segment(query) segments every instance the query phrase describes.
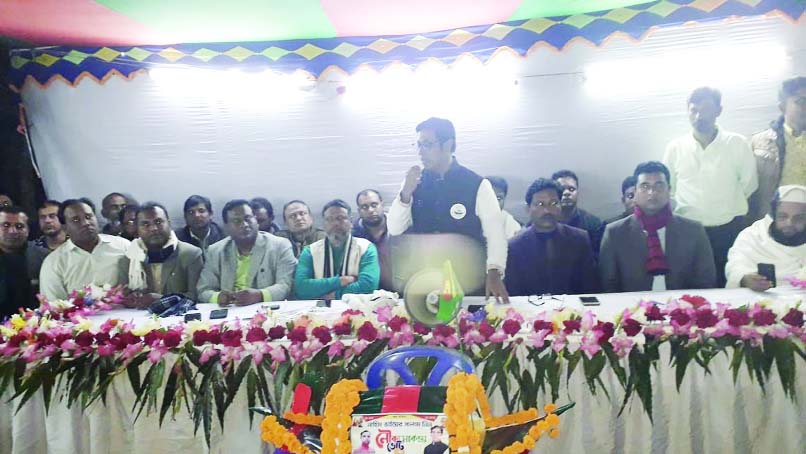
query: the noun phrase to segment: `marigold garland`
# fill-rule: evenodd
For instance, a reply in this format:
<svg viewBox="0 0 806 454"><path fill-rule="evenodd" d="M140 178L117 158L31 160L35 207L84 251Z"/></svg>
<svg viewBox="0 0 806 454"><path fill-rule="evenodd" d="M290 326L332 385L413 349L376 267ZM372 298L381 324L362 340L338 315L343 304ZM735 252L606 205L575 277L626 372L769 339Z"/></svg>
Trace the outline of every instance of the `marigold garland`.
<svg viewBox="0 0 806 454"><path fill-rule="evenodd" d="M262 432L261 437L264 441L278 447L285 446L291 452L297 454L315 454L304 446L295 435L290 432L278 422L276 416L271 415L266 417L261 424L261 428Z"/></svg>
<svg viewBox="0 0 806 454"><path fill-rule="evenodd" d="M321 426L324 417L320 415L301 414L288 411L283 416L283 418L296 424L315 426Z"/></svg>
<svg viewBox="0 0 806 454"><path fill-rule="evenodd" d="M333 385L326 396L321 438L322 442L322 454L350 454L352 449L349 432L352 424L352 413L354 409L360 402L359 392L368 390L367 386L362 380L342 380Z"/></svg>

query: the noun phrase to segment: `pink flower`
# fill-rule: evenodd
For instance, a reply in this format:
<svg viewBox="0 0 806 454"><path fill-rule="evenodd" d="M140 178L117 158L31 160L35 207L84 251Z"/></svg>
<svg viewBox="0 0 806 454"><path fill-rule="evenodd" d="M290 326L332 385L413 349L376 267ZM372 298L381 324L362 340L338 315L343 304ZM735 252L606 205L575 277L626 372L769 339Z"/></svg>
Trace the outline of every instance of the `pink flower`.
<svg viewBox="0 0 806 454"><path fill-rule="evenodd" d="M68 339L61 343L60 346L61 349L67 351L71 351L76 349L77 347L76 343L71 339Z"/></svg>
<svg viewBox="0 0 806 454"><path fill-rule="evenodd" d="M680 299L689 303L696 309L697 309L704 305L708 304L708 302L705 298L701 296L691 295L683 295Z"/></svg>
<svg viewBox="0 0 806 454"><path fill-rule="evenodd" d="M696 326L702 329L709 328L714 326L718 323L719 319L710 308L706 308L698 310L694 315L694 318Z"/></svg>
<svg viewBox="0 0 806 454"><path fill-rule="evenodd" d="M413 326L413 329L415 333L422 335L426 335L430 333L431 329L427 326L419 322L415 322Z"/></svg>
<svg viewBox="0 0 806 454"><path fill-rule="evenodd" d="M550 333L553 329L553 325L552 322L544 320L535 320L533 324L533 328L535 332L540 332L538 331L546 330Z"/></svg>
<svg viewBox="0 0 806 454"><path fill-rule="evenodd" d="M279 325L273 327L269 329L268 334L268 335L271 340L276 340L281 339L286 336L286 331L285 327Z"/></svg>
<svg viewBox="0 0 806 454"><path fill-rule="evenodd" d="M154 329L146 334L143 338L144 343L149 346L159 343L163 335L162 331L158 329Z"/></svg>
<svg viewBox="0 0 806 454"><path fill-rule="evenodd" d="M228 330L221 333L221 342L224 346L231 347L240 347L242 344L241 340L243 335L242 331L239 329L231 329L233 330Z"/></svg>
<svg viewBox="0 0 806 454"><path fill-rule="evenodd" d="M365 321L359 328L357 331L357 337L361 340L372 342L376 340L378 336L378 332L376 328L369 321Z"/></svg>
<svg viewBox="0 0 806 454"><path fill-rule="evenodd" d="M393 335L389 342L389 348L396 348L396 347L412 345L414 342L414 335L411 329L408 329Z"/></svg>
<svg viewBox="0 0 806 454"><path fill-rule="evenodd" d="M169 351L163 347L153 347L151 351L150 351L148 355L148 359L153 365L160 361L163 357Z"/></svg>
<svg viewBox="0 0 806 454"><path fill-rule="evenodd" d="M177 347L181 343L182 337L181 333L175 330L170 330L165 333L162 339L163 345L168 349Z"/></svg>
<svg viewBox="0 0 806 454"><path fill-rule="evenodd" d="M324 326L320 326L313 328L312 335L316 338L324 345L330 343L332 339L332 336L329 329Z"/></svg>
<svg viewBox="0 0 806 454"><path fill-rule="evenodd" d="M219 351L215 348L209 348L205 350L204 350L201 355L199 360L201 364L205 364L211 359L218 355Z"/></svg>
<svg viewBox="0 0 806 454"><path fill-rule="evenodd" d="M642 326L640 323L635 320L631 319L627 319L622 322L622 329L624 330L625 334L631 337L636 335L641 332Z"/></svg>
<svg viewBox="0 0 806 454"><path fill-rule="evenodd" d="M193 333L192 339L194 346L201 346L208 342L208 338L209 332L206 330L198 330Z"/></svg>
<svg viewBox="0 0 806 454"><path fill-rule="evenodd" d="M740 327L749 324L750 318L746 311L742 310L734 309L730 309L725 311L725 316L729 321L730 325L736 327Z"/></svg>
<svg viewBox="0 0 806 454"><path fill-rule="evenodd" d="M333 325L333 332L337 335L341 336L350 335L352 332L352 326L350 322L345 322L341 323Z"/></svg>
<svg viewBox="0 0 806 454"><path fill-rule="evenodd" d="M341 341L337 340L337 341L333 343L329 346L327 354L330 360L337 356L341 356L344 349L344 345Z"/></svg>
<svg viewBox="0 0 806 454"><path fill-rule="evenodd" d="M796 327L802 327L804 324L804 313L792 307L788 312L782 319L783 322L791 326Z"/></svg>
<svg viewBox="0 0 806 454"><path fill-rule="evenodd" d="M609 339L613 336L615 331L614 324L611 322L600 322L593 328L595 334L597 335L597 342L601 345L609 341Z"/></svg>
<svg viewBox="0 0 806 454"><path fill-rule="evenodd" d="M511 336L516 335L520 331L521 327L521 323L514 319L509 319L504 321L502 328L505 333Z"/></svg>
<svg viewBox="0 0 806 454"><path fill-rule="evenodd" d="M79 346L84 348L89 347L93 344L94 338L93 334L88 331L83 331L77 335L75 339L75 343Z"/></svg>
<svg viewBox="0 0 806 454"><path fill-rule="evenodd" d="M266 342L268 334L266 332L262 327L253 325L253 327L249 329L246 335L246 341L251 343L258 342Z"/></svg>
<svg viewBox="0 0 806 454"><path fill-rule="evenodd" d="M660 307L656 304L652 304L646 308L645 314L648 321L661 321L665 320L665 317L661 311Z"/></svg>
<svg viewBox="0 0 806 454"><path fill-rule="evenodd" d="M306 315L303 315L294 320L294 324L295 328L301 327L306 328L309 326L312 321L312 319Z"/></svg>
<svg viewBox="0 0 806 454"><path fill-rule="evenodd" d="M563 321L563 325L565 326L564 331L567 334L577 331L581 328L581 321L577 319L573 320L567 320Z"/></svg>
<svg viewBox="0 0 806 454"><path fill-rule="evenodd" d="M589 359L596 355L601 349L600 345L595 335L587 335L582 338L581 350L587 355Z"/></svg>
<svg viewBox="0 0 806 454"><path fill-rule="evenodd" d="M388 327L394 332L400 332L403 326L408 324L408 320L406 318L402 317L396 315L389 320Z"/></svg>
<svg viewBox="0 0 806 454"><path fill-rule="evenodd" d="M260 327L264 324L263 323L267 321L267 317L264 313L260 312L257 312L252 318L249 324L253 327Z"/></svg>
<svg viewBox="0 0 806 454"><path fill-rule="evenodd" d="M776 317L773 311L766 309L760 309L752 315L753 321L756 326L768 326L774 324L776 321Z"/></svg>
<svg viewBox="0 0 806 454"><path fill-rule="evenodd" d="M679 326L685 326L691 321L691 317L689 315L685 310L681 309L675 309L670 313L670 317L673 323Z"/></svg>
<svg viewBox="0 0 806 454"><path fill-rule="evenodd" d="M565 331L560 331L555 337L553 341L551 346L554 351L558 353L562 351L566 347L567 343L566 335Z"/></svg>
<svg viewBox="0 0 806 454"><path fill-rule="evenodd" d="M384 323L389 322L392 317L392 310L391 306L384 305L376 309L377 318L379 322Z"/></svg>
<svg viewBox="0 0 806 454"><path fill-rule="evenodd" d="M352 344L351 349L353 351L354 355L359 355L367 348L369 344L367 341L363 340L358 340Z"/></svg>
<svg viewBox="0 0 806 454"><path fill-rule="evenodd" d="M125 347L121 356L125 359L129 360L133 358L143 350L143 344L137 343L139 344L132 344Z"/></svg>
<svg viewBox="0 0 806 454"><path fill-rule="evenodd" d="M485 340L488 340L495 332L495 328L485 320L479 324L478 329L480 335L484 337Z"/></svg>
<svg viewBox="0 0 806 454"><path fill-rule="evenodd" d="M222 349L222 354L220 358L220 363L223 365L234 362L240 361L244 348L239 346L239 347L230 348L228 347Z"/></svg>
<svg viewBox="0 0 806 454"><path fill-rule="evenodd" d="M301 343L307 340L308 336L307 335L307 328L300 326L293 328L288 334L287 337L292 343Z"/></svg>
<svg viewBox="0 0 806 454"><path fill-rule="evenodd" d="M789 336L789 332L786 328L779 326L774 326L768 331L767 335L774 338L780 339L784 339Z"/></svg>
<svg viewBox="0 0 806 454"><path fill-rule="evenodd" d="M97 347L97 352L99 356L110 356L114 354L115 352L115 347L114 345L110 343L110 344L101 345Z"/></svg>
<svg viewBox="0 0 806 454"><path fill-rule="evenodd" d="M276 347L270 351L270 355L274 363L278 363L285 362L286 360L286 356L285 352L282 348Z"/></svg>
<svg viewBox="0 0 806 454"><path fill-rule="evenodd" d="M527 337L526 342L527 345L538 349L542 348L545 344L545 338L547 333L544 329L536 333L532 333Z"/></svg>
<svg viewBox="0 0 806 454"><path fill-rule="evenodd" d="M634 346L634 342L632 338L621 336L615 336L609 341L614 350L617 355L622 358L627 356L630 352Z"/></svg>

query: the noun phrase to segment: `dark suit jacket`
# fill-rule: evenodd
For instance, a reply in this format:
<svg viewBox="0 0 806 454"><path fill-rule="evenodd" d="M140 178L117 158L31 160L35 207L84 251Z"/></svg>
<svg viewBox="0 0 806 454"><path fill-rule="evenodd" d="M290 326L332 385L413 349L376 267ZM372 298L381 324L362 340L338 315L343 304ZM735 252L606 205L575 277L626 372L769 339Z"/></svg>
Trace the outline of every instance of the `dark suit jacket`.
<svg viewBox="0 0 806 454"><path fill-rule="evenodd" d="M599 268L604 292L619 292L648 291L652 289L653 276L646 272L645 264L648 256L647 236L634 214L608 225L605 231L599 258ZM667 263L670 269L666 277L666 288L670 290L677 289L694 289L713 288L716 283L716 274L712 250L704 228L700 223L689 219L674 215L665 229L665 254Z"/></svg>
<svg viewBox="0 0 806 454"><path fill-rule="evenodd" d="M539 282L538 269L546 266L546 255L538 255L538 234L532 225L510 240L507 263L505 281L508 292L513 296L536 295L547 293L556 294L569 294L592 293L598 291L598 278L591 243L587 232L581 229L558 223L556 233L547 243L547 249L551 249L548 268L543 270L540 274L549 277L548 282Z"/></svg>
<svg viewBox="0 0 806 454"><path fill-rule="evenodd" d="M173 293L180 293L195 301L197 283L204 264L202 250L197 247L185 242L179 241L176 249L170 257L163 262L161 269L161 278L162 288L158 289L154 288L153 279L150 271L147 267L147 272L148 286L150 291L165 295Z"/></svg>

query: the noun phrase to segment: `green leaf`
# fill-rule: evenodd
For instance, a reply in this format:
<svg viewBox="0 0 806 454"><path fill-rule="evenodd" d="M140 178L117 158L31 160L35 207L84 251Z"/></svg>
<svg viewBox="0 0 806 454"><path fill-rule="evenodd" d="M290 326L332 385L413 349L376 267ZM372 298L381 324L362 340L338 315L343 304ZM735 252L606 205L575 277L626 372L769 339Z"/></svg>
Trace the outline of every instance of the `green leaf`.
<svg viewBox="0 0 806 454"><path fill-rule="evenodd" d="M177 390L177 384L180 379L182 356L180 356L171 368L164 389L161 406L159 414L159 425L162 426L165 417L169 409L172 407Z"/></svg>
<svg viewBox="0 0 806 454"><path fill-rule="evenodd" d="M247 403L249 408L252 408L256 406L257 382L258 378L257 374L251 367L248 371L246 378L247 384ZM250 429L251 429L253 422L254 413L250 411L249 414L250 425ZM255 367L261 367L260 365Z"/></svg>
<svg viewBox="0 0 806 454"><path fill-rule="evenodd" d="M582 358L582 353L578 351L573 354L566 356L567 362L566 386L567 388L571 377L579 362Z"/></svg>
<svg viewBox="0 0 806 454"><path fill-rule="evenodd" d="M126 369L132 389L135 393L139 393L141 385L140 373L139 369L141 364L147 359L147 355L141 354L133 359L128 365Z"/></svg>
<svg viewBox="0 0 806 454"><path fill-rule="evenodd" d="M676 385L677 391L679 392L684 378L687 367L692 359L697 353L696 345L689 348L681 348L677 350L677 354L674 358Z"/></svg>
<svg viewBox="0 0 806 454"><path fill-rule="evenodd" d="M246 376L247 372L251 370L252 360L252 356L248 355L242 359L234 373L232 379L228 384L227 395L226 393L225 410L229 407L233 401L237 393L240 388L244 378Z"/></svg>
<svg viewBox="0 0 806 454"><path fill-rule="evenodd" d="M596 380L599 376L607 363L606 356L602 353L598 353L589 359L586 354L583 357L583 368L588 386L592 394L596 394Z"/></svg>
<svg viewBox="0 0 806 454"><path fill-rule="evenodd" d="M560 381L562 362L562 358L557 353L552 351L552 352L547 359L549 360L545 363L547 377L551 390L552 402L559 400Z"/></svg>

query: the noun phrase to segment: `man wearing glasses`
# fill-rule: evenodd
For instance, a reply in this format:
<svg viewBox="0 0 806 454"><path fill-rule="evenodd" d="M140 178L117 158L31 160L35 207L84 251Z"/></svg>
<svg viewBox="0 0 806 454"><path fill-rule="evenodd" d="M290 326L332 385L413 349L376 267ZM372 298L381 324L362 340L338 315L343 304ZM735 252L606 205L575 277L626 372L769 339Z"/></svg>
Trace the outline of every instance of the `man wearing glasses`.
<svg viewBox="0 0 806 454"><path fill-rule="evenodd" d="M531 184L525 196L531 225L509 241L509 250L507 264L506 286L510 295L521 296L551 294L570 294L593 293L598 291L598 281L592 247L588 234L585 230L559 223L561 212L561 200L564 190L556 181L540 178Z"/></svg>
<svg viewBox="0 0 806 454"><path fill-rule="evenodd" d="M635 212L630 216L607 226L602 243L599 264L603 290L607 292L658 291L677 289L694 289L713 288L716 283L716 273L711 246L703 226L698 222L673 214L670 205L669 169L658 161L650 161L638 165L634 173L636 180Z"/></svg>
<svg viewBox="0 0 806 454"><path fill-rule="evenodd" d="M418 136L417 147L424 170L417 165L410 168L399 193L393 202L387 217L387 224L390 235L400 235L404 233L454 233L469 236L486 245L486 296L492 295L498 301L509 302L508 295L503 280L507 254L507 244L501 210L490 182L469 169L460 165L453 156L456 148L456 137L454 125L448 120L432 117L416 126Z"/></svg>

